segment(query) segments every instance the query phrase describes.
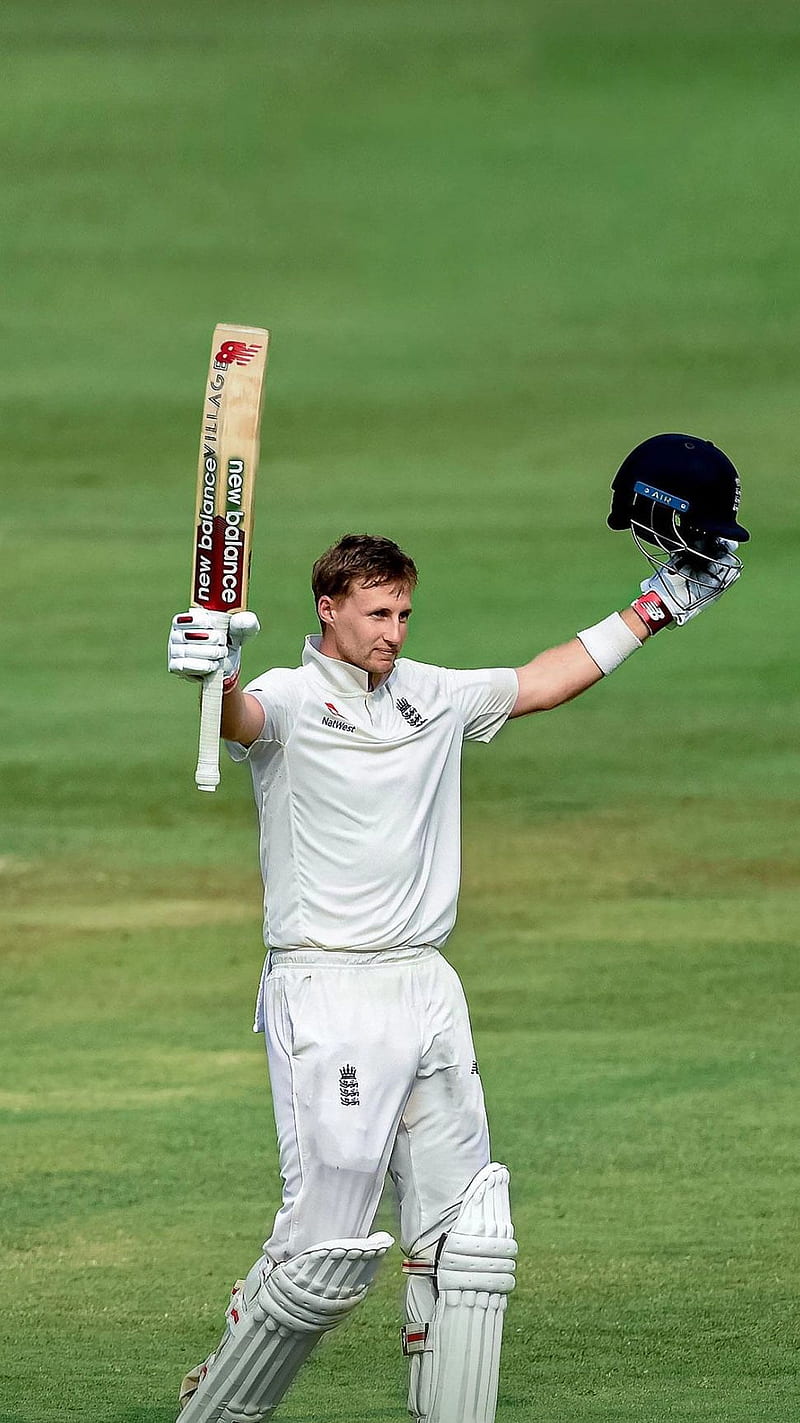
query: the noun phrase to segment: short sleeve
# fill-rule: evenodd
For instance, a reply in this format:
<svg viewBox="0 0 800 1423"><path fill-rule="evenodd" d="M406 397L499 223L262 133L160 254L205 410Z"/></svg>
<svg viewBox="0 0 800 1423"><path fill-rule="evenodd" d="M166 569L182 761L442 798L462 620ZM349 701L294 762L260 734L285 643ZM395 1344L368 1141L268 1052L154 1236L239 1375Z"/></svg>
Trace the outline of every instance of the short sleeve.
<svg viewBox="0 0 800 1423"><path fill-rule="evenodd" d="M489 742L505 723L518 696L519 686L516 672L511 668L491 668L475 670L462 670L448 669L446 673L451 700L460 711L464 722L465 740Z"/></svg>
<svg viewBox="0 0 800 1423"><path fill-rule="evenodd" d="M259 750L276 745L285 745L295 724L303 698L303 689L298 676L299 669L273 668L249 683L244 690L260 702L265 711L265 721L261 734L251 746L245 747L239 743L226 741L225 744L232 761L245 761L258 754Z"/></svg>

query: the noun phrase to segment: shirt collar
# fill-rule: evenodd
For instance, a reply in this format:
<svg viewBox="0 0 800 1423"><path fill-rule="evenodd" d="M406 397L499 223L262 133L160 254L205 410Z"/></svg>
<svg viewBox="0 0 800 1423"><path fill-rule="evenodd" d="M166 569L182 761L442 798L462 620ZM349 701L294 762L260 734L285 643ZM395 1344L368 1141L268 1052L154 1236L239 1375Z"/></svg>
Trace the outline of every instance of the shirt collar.
<svg viewBox="0 0 800 1423"><path fill-rule="evenodd" d="M388 677L384 678L374 690L370 688L369 673L360 668L322 653L320 650L321 634L306 636L301 660L304 666L313 666L327 685L341 696L362 696L385 685L394 673L394 667Z"/></svg>

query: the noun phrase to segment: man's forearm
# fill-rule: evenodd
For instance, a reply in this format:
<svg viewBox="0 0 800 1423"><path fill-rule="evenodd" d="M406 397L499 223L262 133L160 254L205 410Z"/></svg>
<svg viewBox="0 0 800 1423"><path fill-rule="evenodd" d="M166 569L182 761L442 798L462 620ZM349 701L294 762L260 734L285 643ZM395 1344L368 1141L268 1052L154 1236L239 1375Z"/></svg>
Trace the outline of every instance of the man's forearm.
<svg viewBox="0 0 800 1423"><path fill-rule="evenodd" d="M258 699L250 694L243 692L237 684L224 694L222 704L221 735L224 739L248 746L258 739L264 726L265 716L264 710Z"/></svg>
<svg viewBox="0 0 800 1423"><path fill-rule="evenodd" d="M651 636L651 630L641 617L636 612L632 606L621 610L620 615L625 624L640 642L644 642L647 638Z"/></svg>
<svg viewBox="0 0 800 1423"><path fill-rule="evenodd" d="M571 700L602 679L604 672L587 650L582 641L577 637L566 643L546 650L524 666L516 669L519 685L519 695L510 715L515 717L538 711L551 709ZM647 626L632 608L626 608L619 615L626 628L640 644L651 635ZM632 647L637 645L630 639Z"/></svg>

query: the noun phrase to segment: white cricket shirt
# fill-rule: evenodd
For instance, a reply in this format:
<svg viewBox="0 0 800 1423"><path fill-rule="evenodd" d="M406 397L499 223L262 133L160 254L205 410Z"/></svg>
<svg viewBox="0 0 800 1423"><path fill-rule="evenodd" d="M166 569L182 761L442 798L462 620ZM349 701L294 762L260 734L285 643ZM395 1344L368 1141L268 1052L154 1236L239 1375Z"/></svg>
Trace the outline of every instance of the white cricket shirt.
<svg viewBox="0 0 800 1423"><path fill-rule="evenodd" d="M507 719L519 691L514 669L451 670L400 658L380 687L371 692L367 672L319 652L320 636L306 638L301 667L271 669L245 688L262 703L267 718L260 738L250 748L228 743L233 760L249 760L260 827L260 854L264 888L264 938L270 947L372 950L443 944L455 921L460 874L460 765L463 740L489 742Z"/></svg>

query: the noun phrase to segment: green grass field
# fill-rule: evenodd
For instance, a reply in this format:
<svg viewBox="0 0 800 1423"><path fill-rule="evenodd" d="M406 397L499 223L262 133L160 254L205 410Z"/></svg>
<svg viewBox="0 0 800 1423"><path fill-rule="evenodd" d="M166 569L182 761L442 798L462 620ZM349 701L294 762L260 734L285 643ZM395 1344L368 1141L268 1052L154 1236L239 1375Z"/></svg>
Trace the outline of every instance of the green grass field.
<svg viewBox="0 0 800 1423"><path fill-rule="evenodd" d="M720 608L657 643L577 704L513 727L465 757L465 884L450 953L468 987L498 1157L512 1167L520 1284L510 1306L498 1423L785 1423L797 1413L797 813L796 526L800 17L788 0L687 3L364 0L170 0L149 9L117 0L56 6L7 0L3 10L4 443L2 841L0 864L2 1268L0 1423L172 1423L179 1375L215 1343L228 1284L253 1261L279 1198L262 1048L249 1026L261 958L254 823L246 775L229 765L214 799L194 792L195 694L164 672L166 626L187 599L196 447L210 331L218 319L273 327L251 599L266 628L245 665L293 664L313 617L307 575L315 554L348 528L386 533L408 546L422 570L409 655L456 665L515 664L629 600L644 572L629 540L604 528L609 479L628 448L656 430L687 429L720 442L743 472L742 519L754 530L745 577ZM295 1423L368 1423L405 1417L396 1250L366 1305L315 1357L278 1415Z"/></svg>

